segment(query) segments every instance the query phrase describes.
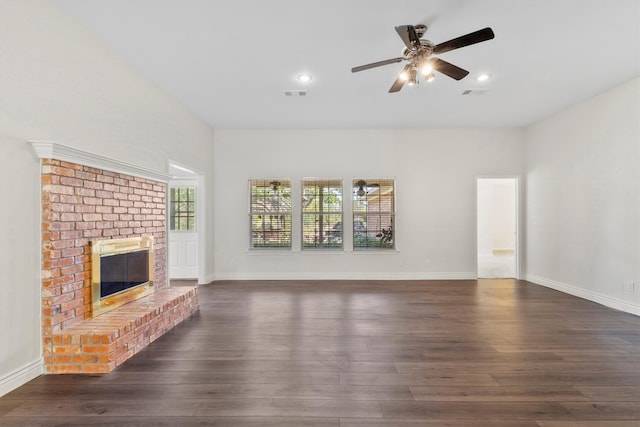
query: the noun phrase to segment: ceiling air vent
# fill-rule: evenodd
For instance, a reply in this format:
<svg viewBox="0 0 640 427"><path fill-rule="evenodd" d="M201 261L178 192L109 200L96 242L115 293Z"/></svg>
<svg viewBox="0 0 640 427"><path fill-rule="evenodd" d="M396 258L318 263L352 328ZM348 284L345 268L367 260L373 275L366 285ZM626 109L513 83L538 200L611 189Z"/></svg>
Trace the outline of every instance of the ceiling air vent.
<svg viewBox="0 0 640 427"><path fill-rule="evenodd" d="M284 92L285 96L290 97L302 97L307 95L306 90L285 90Z"/></svg>
<svg viewBox="0 0 640 427"><path fill-rule="evenodd" d="M488 89L468 89L464 91L463 90L462 95L482 95L488 92Z"/></svg>

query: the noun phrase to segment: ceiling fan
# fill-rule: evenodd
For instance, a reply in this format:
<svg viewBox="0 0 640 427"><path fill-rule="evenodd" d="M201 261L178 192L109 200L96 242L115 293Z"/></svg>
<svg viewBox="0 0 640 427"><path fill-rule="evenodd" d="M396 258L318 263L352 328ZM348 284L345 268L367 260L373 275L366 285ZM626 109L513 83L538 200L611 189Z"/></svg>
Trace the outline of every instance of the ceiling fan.
<svg viewBox="0 0 640 427"><path fill-rule="evenodd" d="M434 70L444 74L456 80L460 80L468 75L468 71L432 55L436 55L492 39L495 37L492 29L488 27L450 40L439 44L421 38L427 30L426 24L398 26L394 28L406 46L402 52L402 56L351 68L353 73L406 60L408 62L390 88L389 93L400 91L405 84L414 85L418 84L418 73L422 73L427 81L431 81L435 77L433 73Z"/></svg>
<svg viewBox="0 0 640 427"><path fill-rule="evenodd" d="M354 184L359 188L354 192L360 197L362 197L368 194L374 188L379 188L380 185L377 183L373 183L369 184L365 181L363 180L359 180ZM365 189L366 186L366 191Z"/></svg>

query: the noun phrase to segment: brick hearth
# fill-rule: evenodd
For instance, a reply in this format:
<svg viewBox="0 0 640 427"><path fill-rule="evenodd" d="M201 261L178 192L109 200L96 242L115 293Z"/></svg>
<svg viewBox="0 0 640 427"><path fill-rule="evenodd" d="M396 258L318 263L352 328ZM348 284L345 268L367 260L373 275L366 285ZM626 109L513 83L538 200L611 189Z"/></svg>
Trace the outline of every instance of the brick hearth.
<svg viewBox="0 0 640 427"><path fill-rule="evenodd" d="M108 372L185 318L197 310L197 289L169 288L166 271L166 183L54 159L43 158L41 174L42 190L42 329L44 369L48 373L85 372ZM91 241L143 235L154 236L154 294L97 317L91 319Z"/></svg>
<svg viewBox="0 0 640 427"><path fill-rule="evenodd" d="M109 372L191 315L198 309L198 287L176 287L159 290L153 294L129 303L119 308L94 318L83 321L52 336L52 362L48 373L105 373Z"/></svg>

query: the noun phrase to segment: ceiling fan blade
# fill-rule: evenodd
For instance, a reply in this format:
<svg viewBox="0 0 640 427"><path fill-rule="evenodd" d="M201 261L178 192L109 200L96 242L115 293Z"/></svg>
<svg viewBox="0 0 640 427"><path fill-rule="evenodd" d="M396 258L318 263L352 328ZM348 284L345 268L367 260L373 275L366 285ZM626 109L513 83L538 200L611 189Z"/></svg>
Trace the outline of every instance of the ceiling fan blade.
<svg viewBox="0 0 640 427"><path fill-rule="evenodd" d="M494 38L494 31L488 27L483 29L464 35L436 45L433 51L434 54L439 54L471 45L492 39Z"/></svg>
<svg viewBox="0 0 640 427"><path fill-rule="evenodd" d="M392 93L400 91L407 82L407 79L403 77L403 74L407 73L411 68L411 64L407 64L403 69L401 73L398 76L390 88L388 92Z"/></svg>
<svg viewBox="0 0 640 427"><path fill-rule="evenodd" d="M354 73L365 70L394 63L400 62L405 58L401 57L396 57L398 58L394 58L376 62L368 64L355 67L350 70Z"/></svg>
<svg viewBox="0 0 640 427"><path fill-rule="evenodd" d="M417 50L421 45L420 40L413 25L404 25L395 27L396 30L399 35L407 48L413 51Z"/></svg>
<svg viewBox="0 0 640 427"><path fill-rule="evenodd" d="M430 62L434 70L438 71L456 80L461 80L469 74L469 71L463 69L455 65L441 59L437 58L431 58Z"/></svg>

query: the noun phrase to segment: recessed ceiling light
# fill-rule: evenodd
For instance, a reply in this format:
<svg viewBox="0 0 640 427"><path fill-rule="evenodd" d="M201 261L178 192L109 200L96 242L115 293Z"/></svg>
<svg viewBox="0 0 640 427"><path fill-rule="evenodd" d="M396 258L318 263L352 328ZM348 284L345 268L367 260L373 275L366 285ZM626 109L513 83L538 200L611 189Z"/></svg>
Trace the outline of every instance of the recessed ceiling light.
<svg viewBox="0 0 640 427"><path fill-rule="evenodd" d="M303 83L308 83L312 80L312 76L311 75L306 73L303 73L296 76L297 80Z"/></svg>
<svg viewBox="0 0 640 427"><path fill-rule="evenodd" d="M482 82L486 81L490 79L490 75L486 73L482 73L476 77L476 79L478 82Z"/></svg>

